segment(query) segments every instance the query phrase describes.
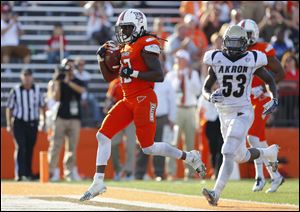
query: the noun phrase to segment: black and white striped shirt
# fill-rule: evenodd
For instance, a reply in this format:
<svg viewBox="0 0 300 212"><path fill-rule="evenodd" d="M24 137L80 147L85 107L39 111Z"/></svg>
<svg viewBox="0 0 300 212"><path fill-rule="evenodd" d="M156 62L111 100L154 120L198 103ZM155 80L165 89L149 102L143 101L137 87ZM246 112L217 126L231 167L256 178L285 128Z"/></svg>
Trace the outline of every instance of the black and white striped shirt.
<svg viewBox="0 0 300 212"><path fill-rule="evenodd" d="M39 120L39 111L40 107L44 107L45 105L43 94L40 89L38 85L34 85L28 90L24 89L24 88L21 84L16 86L11 90L11 91L9 95L7 103L7 107L13 110L13 117L22 120L26 122Z"/></svg>

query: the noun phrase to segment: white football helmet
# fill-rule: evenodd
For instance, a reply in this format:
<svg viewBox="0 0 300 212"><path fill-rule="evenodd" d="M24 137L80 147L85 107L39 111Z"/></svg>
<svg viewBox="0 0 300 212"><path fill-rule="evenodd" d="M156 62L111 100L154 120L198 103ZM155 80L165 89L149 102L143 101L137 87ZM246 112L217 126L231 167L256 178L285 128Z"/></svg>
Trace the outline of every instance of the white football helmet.
<svg viewBox="0 0 300 212"><path fill-rule="evenodd" d="M119 43L124 44L129 43L135 40L142 35L146 30L147 32L147 20L145 14L140 11L136 9L128 9L124 11L119 15L117 22L115 26L116 37ZM132 31L128 33L129 32L122 32L125 31L125 27L129 27L127 26L132 26Z"/></svg>
<svg viewBox="0 0 300 212"><path fill-rule="evenodd" d="M242 54L246 51L248 42L247 35L246 31L241 27L237 25L232 25L234 26L229 26L224 33L223 38L223 51L228 55L234 57Z"/></svg>
<svg viewBox="0 0 300 212"><path fill-rule="evenodd" d="M248 45L252 45L256 43L259 37L259 29L255 21L254 21L250 19L244 19L237 24L246 30L248 37Z"/></svg>

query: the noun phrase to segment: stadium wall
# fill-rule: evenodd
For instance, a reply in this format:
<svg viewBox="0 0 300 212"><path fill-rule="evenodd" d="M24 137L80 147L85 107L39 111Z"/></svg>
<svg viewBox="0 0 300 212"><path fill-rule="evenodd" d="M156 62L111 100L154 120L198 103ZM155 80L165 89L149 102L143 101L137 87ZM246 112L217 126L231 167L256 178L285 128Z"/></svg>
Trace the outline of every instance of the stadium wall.
<svg viewBox="0 0 300 212"><path fill-rule="evenodd" d="M282 174L287 177L295 178L299 178L299 128L267 128L267 139L269 144L277 143L281 147L279 156L279 160L281 161L279 168ZM98 129L82 128L80 134L80 139L77 150L77 161L79 174L85 178L90 178L93 176L95 169L95 165L97 145L95 136ZM13 157L14 151L14 145L12 136L7 132L5 128L1 128L1 179L14 179L14 161ZM33 161L33 173L38 174L39 161L38 156L40 151L47 151L49 144L47 138L47 134L43 132L39 132L37 141L34 152ZM205 137L198 131L196 138L195 146L200 148L203 152L202 156L204 161L210 169L209 161L208 146ZM240 173L242 178L250 178L254 177L254 167L252 163L248 163L240 165ZM106 176L108 178L113 178L113 170L110 158L107 169ZM183 165L181 161L178 161L178 166L177 175L179 178L183 177ZM121 161L125 161L124 150L124 146L120 145L120 153ZM62 168L63 150L60 155L59 165L62 173ZM152 167L149 165L148 172L151 177L152 175ZM179 147L182 147L182 143L180 143ZM200 139L204 142L199 142Z"/></svg>

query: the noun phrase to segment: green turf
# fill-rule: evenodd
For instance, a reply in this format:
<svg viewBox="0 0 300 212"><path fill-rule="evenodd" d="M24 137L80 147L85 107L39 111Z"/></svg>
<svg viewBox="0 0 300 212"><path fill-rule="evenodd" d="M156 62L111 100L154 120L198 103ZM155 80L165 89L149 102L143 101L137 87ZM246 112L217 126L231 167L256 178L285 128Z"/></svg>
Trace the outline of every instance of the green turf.
<svg viewBox="0 0 300 212"><path fill-rule="evenodd" d="M299 205L299 179L286 179L285 183L280 187L276 193L266 194L265 191L270 187L270 183L267 183L263 191L261 192L252 192L252 188L254 181L250 180L230 181L226 186L222 194L221 198L241 200L274 203L288 204ZM201 191L204 187L209 189L213 188L215 181L208 180L204 181L199 180L189 181L176 181L172 182L168 181L163 181L159 182L153 181L121 181L117 182L109 180L106 180L105 183L107 186L132 188L137 189L143 189L147 190L167 192L190 195L201 195ZM91 180L86 180L78 182L69 182L69 184L77 184L86 185L87 187L91 184ZM67 183L64 181L60 181L59 183ZM5 182L6 180L1 180L1 182ZM12 180L8 180L10 182Z"/></svg>
<svg viewBox="0 0 300 212"><path fill-rule="evenodd" d="M263 192L271 186L268 182L262 192L252 192L253 180L231 181L228 183L222 194L222 198L242 200L253 201L265 202L276 203L287 203L297 205L299 205L299 179L289 179L291 180L286 180L284 184L280 187L276 193L267 194ZM105 185L109 186L124 187L157 191L177 193L185 194L190 195L200 195L202 188L213 188L214 182L209 180L203 181L182 181L168 182L164 181L160 182L150 181L128 181L130 182L123 181L117 182L111 181L107 181Z"/></svg>

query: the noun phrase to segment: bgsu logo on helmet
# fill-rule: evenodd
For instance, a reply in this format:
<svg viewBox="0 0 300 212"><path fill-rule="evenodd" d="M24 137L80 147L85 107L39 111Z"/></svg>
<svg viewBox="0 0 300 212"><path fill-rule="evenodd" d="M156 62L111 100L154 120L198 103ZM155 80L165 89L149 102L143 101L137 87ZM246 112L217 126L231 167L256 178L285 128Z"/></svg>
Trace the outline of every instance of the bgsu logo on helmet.
<svg viewBox="0 0 300 212"><path fill-rule="evenodd" d="M133 12L136 17L135 18L141 23L143 23L143 17L142 13L138 12Z"/></svg>

